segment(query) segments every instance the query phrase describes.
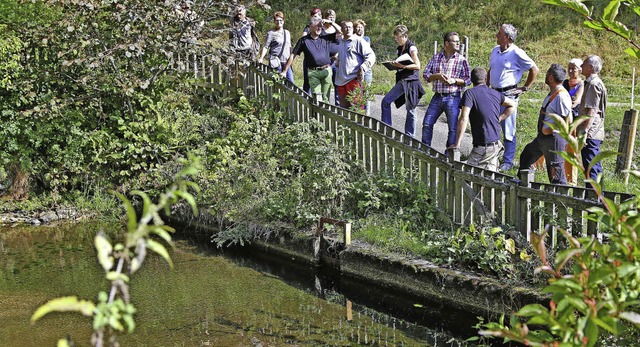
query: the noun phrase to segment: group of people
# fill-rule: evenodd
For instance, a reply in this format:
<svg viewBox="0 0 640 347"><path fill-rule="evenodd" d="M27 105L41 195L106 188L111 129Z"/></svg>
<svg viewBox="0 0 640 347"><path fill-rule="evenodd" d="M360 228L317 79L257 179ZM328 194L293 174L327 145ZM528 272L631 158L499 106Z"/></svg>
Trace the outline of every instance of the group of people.
<svg viewBox="0 0 640 347"><path fill-rule="evenodd" d="M496 171L498 167L500 153L504 150L503 163L499 170L508 170L513 166L516 144L516 120L518 97L529 90L539 70L531 58L521 49L514 44L518 33L512 24L502 24L496 36L498 45L491 52L488 71L481 67L476 67L471 72L473 87L463 93L460 103L461 111L459 119L456 140L449 148L459 148L466 125L470 120L473 140L473 148L467 163ZM583 61L577 58L569 60L568 73L561 64L551 64L545 74L545 83L549 88L549 92L543 101L539 112L537 126L537 136L525 146L520 156L519 171L530 169L542 156L546 164L546 170L550 182L556 184L568 184L567 174L571 172L571 165L566 165L559 152L567 150L567 141L551 127L557 120L554 115L569 123L576 117L587 116L586 120L578 126L577 131L586 134L586 142L581 152L582 162L585 169L589 167L593 159L600 151L601 144L604 139L604 120L607 102L607 90L599 76L602 66L602 59L596 55L590 55ZM602 171L602 163L596 162L588 172L588 176L594 180ZM526 71L528 77L522 86L517 87ZM503 135L504 146L500 140L500 129ZM585 76L584 82L580 77L581 74Z"/></svg>
<svg viewBox="0 0 640 347"><path fill-rule="evenodd" d="M433 93L423 121L421 142L431 146L434 125L441 114L445 113L448 125L447 149L459 148L468 122L471 126L473 149L467 163L495 171L507 171L513 167L516 151L516 126L518 98L531 88L540 69L524 50L515 45L517 30L512 24L502 24L496 35L497 44L492 50L487 68L477 67L471 70L466 59L460 52L460 35L454 31L443 35L443 50L432 57L422 72L422 78L432 85ZM366 24L361 20L346 20L337 25L335 11L315 8L310 12L310 23L292 48L291 32L284 28L284 13L274 12L274 29L269 31L258 61L268 58L268 64L293 83L292 63L297 56L303 54L304 91L322 95L323 101L328 102L331 86L335 88L336 104L349 109L352 105L353 95L371 81L371 70L377 59L364 32ZM604 135L604 122L607 100L607 91L599 75L602 65L601 57L590 55L583 61L576 58L570 60L567 71L561 64L552 64L546 72L545 82L550 89L540 108L536 138L526 145L520 156L519 170L530 168L543 156L550 183L568 184L564 160L557 152L566 150L567 142L548 126L554 123L556 115L568 122L577 117L588 116L587 120L580 124L577 131L587 133L587 139L581 155L585 169L599 152ZM421 65L416 45L410 40L408 28L399 24L393 31L399 59L388 63L387 67L396 70L396 84L384 97L381 104L381 121L392 126L391 104L406 108L405 133L414 137L417 119L416 108L425 91L420 80ZM589 177L595 179L602 170L601 164L596 163L589 172ZM236 13L244 15L244 8L240 8ZM526 73L525 83L520 84Z"/></svg>

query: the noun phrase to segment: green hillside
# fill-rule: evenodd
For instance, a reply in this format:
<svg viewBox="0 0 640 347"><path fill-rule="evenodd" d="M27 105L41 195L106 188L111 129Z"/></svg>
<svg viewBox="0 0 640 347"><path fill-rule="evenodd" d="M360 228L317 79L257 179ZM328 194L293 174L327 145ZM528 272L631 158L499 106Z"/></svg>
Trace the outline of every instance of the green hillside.
<svg viewBox="0 0 640 347"><path fill-rule="evenodd" d="M630 57L623 52L629 44L613 34L582 27L583 18L571 10L544 4L540 1L518 0L484 0L478 1L456 0L414 1L384 0L378 1L363 0L343 1L296 1L274 0L268 2L271 7L270 11L253 9L250 15L258 20L260 31L264 34L272 27L271 14L275 11L283 11L286 17L285 27L291 31L294 40L300 36L309 19L309 12L314 6L324 10L332 7L336 12L338 21L349 19L363 19L367 23L366 34L370 37L379 62L394 58L396 44L391 33L396 25L405 24L409 29L411 39L418 45L421 64L425 66L433 54L435 41L441 47L443 34L449 31L457 31L463 40L468 37L470 66L487 65L491 49L496 45L496 33L501 23L512 23L518 30L517 45L526 50L541 69L533 88L524 99L520 100L518 128L519 136L517 157L526 143L536 136L536 122L540 103L548 90L544 83L545 70L554 62L566 66L571 58L597 54L603 58L604 64L601 75L608 89L610 102L605 123L608 140L604 144L603 149L617 151L624 112L631 108L633 79L633 69L639 66L640 61ZM374 79L372 91L377 94L385 94L395 82L393 73L378 64L374 68ZM627 186L613 173L615 158L605 159L605 176L610 190L638 192L637 181ZM625 23L637 32L636 24L640 17L622 5L617 19ZM606 2L593 0L586 5L602 9ZM640 146L636 146L634 162L636 170L639 165ZM547 181L546 174L539 172L535 180ZM428 103L431 97L430 89L427 85L428 92L421 102ZM299 79L301 66L298 60L294 66Z"/></svg>
<svg viewBox="0 0 640 347"><path fill-rule="evenodd" d="M483 0L479 1L459 0L412 1L387 0L379 1L360 0L345 1L298 1L276 0L268 2L274 11L283 11L286 16L286 26L296 38L307 23L309 10L316 6L323 9L332 8L336 11L338 21L346 19L364 19L367 24L367 34L371 39L379 61L386 60L395 55L395 43L391 34L395 25L404 24L409 28L411 39L417 44L424 66L433 53L435 40L441 45L443 33L456 30L463 37L469 37L469 61L472 66L487 65L490 51L495 45L495 34L500 23L512 23L518 30L517 45L525 49L543 71L552 63L566 64L572 57L583 57L589 54L598 54L604 58L603 76L610 79L610 85L631 85L632 67L638 67L638 61L626 55L622 50L627 47L624 40L606 32L598 32L581 26L582 17L567 9L546 5L539 1L519 0ZM621 8L619 18L626 23L636 24L637 17L627 9ZM254 14L263 18L260 30L265 33L272 25L268 13ZM615 98L629 98L612 89ZM543 73L538 78L538 86L542 88L543 78Z"/></svg>

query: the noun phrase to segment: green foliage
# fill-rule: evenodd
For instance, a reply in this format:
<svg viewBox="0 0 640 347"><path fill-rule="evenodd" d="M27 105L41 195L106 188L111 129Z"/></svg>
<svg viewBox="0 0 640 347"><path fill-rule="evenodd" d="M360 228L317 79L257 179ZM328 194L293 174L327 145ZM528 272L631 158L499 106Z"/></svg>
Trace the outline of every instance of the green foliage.
<svg viewBox="0 0 640 347"><path fill-rule="evenodd" d="M590 9L580 0L542 0L543 3L568 8L586 18L583 24L586 27L597 30L605 30L614 34L626 40L631 46L624 51L629 55L635 58L640 58L640 45L634 39L634 31L629 29L623 22L617 20L620 8L622 4L631 9L636 15L640 15L640 3L635 0L611 0L602 10L602 15L598 17L594 14L594 9Z"/></svg>
<svg viewBox="0 0 640 347"><path fill-rule="evenodd" d="M509 278L514 276L516 256L516 246L515 241L507 236L500 227L485 227L477 229L472 225L468 229L461 228L451 237L447 241L448 258L444 261L450 265L454 264L476 269L483 273L494 274L502 278Z"/></svg>
<svg viewBox="0 0 640 347"><path fill-rule="evenodd" d="M503 323L488 323L480 333L486 336L501 337L508 341L517 341L532 346L595 346L603 335L619 335L629 326L640 327L640 254L637 230L640 230L640 217L637 210L640 199L637 195L632 199L617 204L603 195L600 176L597 180L588 179L603 206L589 209L589 219L599 224L601 234L577 237L560 228L569 248L558 253L553 263L548 259L545 243L546 232L539 236L532 234L532 245L542 264L535 271L550 275L549 284L544 291L552 294L549 307L535 304L525 306L512 316L508 326ZM572 132L586 119L580 118L569 124L564 123L560 117L554 116L554 129L567 140L577 154L585 143L586 135L573 136ZM584 168L574 153L561 153L566 160L578 166L583 173L599 160L611 154L606 153L594 159L589 168ZM640 172L633 172L633 176L640 177ZM534 330L530 327L541 327Z"/></svg>
<svg viewBox="0 0 640 347"><path fill-rule="evenodd" d="M10 0L0 6L0 16L14 31L2 29L0 68L3 77L0 136L4 146L0 154L0 166L18 167L31 173L38 188L63 192L80 187L87 183L82 173L89 172L103 184L124 191L139 175L153 173L175 156L184 157L189 149L203 138L193 138L211 130L207 127L208 111L190 99L195 87L191 79L179 69L181 63L175 58L196 53L209 54L213 51L211 38L219 35L211 27L201 28L201 23L176 11L176 3L170 1L159 4L147 1L120 1L116 3L90 0L84 1L40 1L23 3ZM225 15L227 3L223 2L194 4L193 11L212 19ZM202 127L186 136L184 130L192 130L196 126ZM200 40L198 45L186 44L195 40ZM6 81L11 81L11 88L5 88Z"/></svg>
<svg viewBox="0 0 640 347"><path fill-rule="evenodd" d="M346 159L348 151L338 145L338 141L317 122L303 123L292 123L284 118L283 114L263 107L261 99L250 100L242 96L238 103L238 113L230 112L221 116L226 117L223 128L227 130L208 145L206 151L208 175L206 187L203 192L203 198L212 202L211 211L219 222L226 225L216 239L221 245L226 239L236 244L250 238L257 232L280 228L284 226L304 228L315 224L320 216L339 216L347 192L350 176L355 166Z"/></svg>
<svg viewBox="0 0 640 347"><path fill-rule="evenodd" d="M15 88L14 83L15 85L14 79L20 72L21 67L19 63L20 58L19 53L22 47L22 43L20 39L8 32L6 25L0 24L0 93L3 94Z"/></svg>
<svg viewBox="0 0 640 347"><path fill-rule="evenodd" d="M425 229L435 224L435 209L430 205L428 187L423 182L410 180L410 176L414 176L418 174L398 165L393 173L382 172L374 175L363 175L356 177L351 186L346 204L355 218L366 217L371 214L391 213L394 218L398 218L409 224L409 228L415 230Z"/></svg>
<svg viewBox="0 0 640 347"><path fill-rule="evenodd" d="M32 324L50 312L78 312L86 316L93 317L93 325L94 333L91 340L94 346L103 346L105 335L123 331L132 332L135 328L134 316L136 309L130 302L129 288L130 276L140 269L149 250L161 255L173 268L171 259L164 245L151 237L158 237L171 246L172 239L169 233L175 231L170 227L165 225L160 214L170 214L172 206L183 200L197 213L196 201L190 190L200 190L194 183L186 180L187 176L193 176L198 172L200 165L198 158L190 157L191 163L184 162L185 166L176 176L176 182L161 195L157 203L153 203L146 193L139 191L131 192L142 200L142 211L139 219L131 201L121 193L115 193L121 200L127 214L127 231L125 241L114 245L109 241L104 233L100 232L95 236L94 240L98 261L106 273L105 277L111 284L110 292L99 292L97 304L86 300L79 300L75 295L51 300L37 309L31 317ZM68 341L60 340L58 345L68 345ZM114 337L109 341L115 341Z"/></svg>

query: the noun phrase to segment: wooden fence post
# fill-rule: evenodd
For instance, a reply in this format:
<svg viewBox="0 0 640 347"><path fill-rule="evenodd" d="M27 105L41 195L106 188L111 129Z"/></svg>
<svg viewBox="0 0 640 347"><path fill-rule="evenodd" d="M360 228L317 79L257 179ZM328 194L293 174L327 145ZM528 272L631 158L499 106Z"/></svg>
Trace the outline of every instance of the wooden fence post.
<svg viewBox="0 0 640 347"><path fill-rule="evenodd" d="M517 198L516 204L517 219L516 223L518 230L524 233L528 241L530 240L531 224L531 203L530 199L524 198ZM520 186L527 187L531 187L531 184L534 180L534 171L532 170L527 169L519 171Z"/></svg>
<svg viewBox="0 0 640 347"><path fill-rule="evenodd" d="M633 155L638 119L637 110L632 109L625 112L621 132L621 136L618 153L620 153L617 158L615 170L616 173L620 173L621 171L630 169ZM625 186L628 182L629 174L626 172L624 176Z"/></svg>

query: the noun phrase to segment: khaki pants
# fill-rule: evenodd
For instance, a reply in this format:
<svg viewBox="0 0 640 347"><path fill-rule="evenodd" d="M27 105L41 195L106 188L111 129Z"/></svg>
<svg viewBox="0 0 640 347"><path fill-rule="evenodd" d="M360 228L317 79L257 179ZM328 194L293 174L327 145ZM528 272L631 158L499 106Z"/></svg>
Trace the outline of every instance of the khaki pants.
<svg viewBox="0 0 640 347"><path fill-rule="evenodd" d="M496 143L491 145L485 146L474 146L472 150L466 163L472 165L485 169L493 171L497 171L498 167L499 159L503 152L504 148L503 143L499 141Z"/></svg>

